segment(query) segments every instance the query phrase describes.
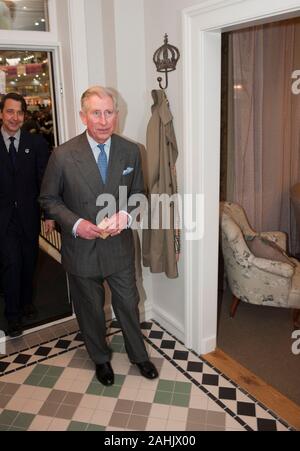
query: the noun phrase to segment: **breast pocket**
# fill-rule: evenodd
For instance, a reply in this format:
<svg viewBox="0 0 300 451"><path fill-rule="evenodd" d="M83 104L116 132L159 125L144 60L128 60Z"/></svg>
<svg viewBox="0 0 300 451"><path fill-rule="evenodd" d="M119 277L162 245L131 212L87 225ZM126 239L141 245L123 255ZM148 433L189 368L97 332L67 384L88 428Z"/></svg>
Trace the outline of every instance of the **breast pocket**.
<svg viewBox="0 0 300 451"><path fill-rule="evenodd" d="M132 184L133 179L134 175L134 172L133 171L129 173L124 175L123 173L122 178L122 185L125 186L130 187Z"/></svg>

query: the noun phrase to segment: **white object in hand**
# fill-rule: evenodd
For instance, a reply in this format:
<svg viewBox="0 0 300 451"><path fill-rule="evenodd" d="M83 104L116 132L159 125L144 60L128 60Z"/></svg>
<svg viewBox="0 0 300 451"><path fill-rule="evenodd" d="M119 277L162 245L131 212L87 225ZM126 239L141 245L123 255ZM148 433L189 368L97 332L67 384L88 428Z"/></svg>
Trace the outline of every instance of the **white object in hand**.
<svg viewBox="0 0 300 451"><path fill-rule="evenodd" d="M105 232L106 227L107 229L107 225L109 221L109 219L108 218L104 218L98 225L98 227L102 232L100 238L105 239L111 234L109 232Z"/></svg>

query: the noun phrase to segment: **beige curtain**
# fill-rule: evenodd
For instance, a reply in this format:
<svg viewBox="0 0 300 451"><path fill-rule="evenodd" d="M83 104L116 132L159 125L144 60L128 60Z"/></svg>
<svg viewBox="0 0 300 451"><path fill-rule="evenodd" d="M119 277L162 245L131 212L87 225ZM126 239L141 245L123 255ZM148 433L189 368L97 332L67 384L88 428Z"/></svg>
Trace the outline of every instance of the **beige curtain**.
<svg viewBox="0 0 300 451"><path fill-rule="evenodd" d="M297 232L289 194L291 186L300 180L300 95L296 96L292 92L292 73L300 67L300 19L249 28L231 33L229 37L229 103L228 123L229 127L228 140L228 169L227 198L242 205L246 211L250 222L257 231L280 230L288 232L290 252L297 254L300 250L300 231Z"/></svg>

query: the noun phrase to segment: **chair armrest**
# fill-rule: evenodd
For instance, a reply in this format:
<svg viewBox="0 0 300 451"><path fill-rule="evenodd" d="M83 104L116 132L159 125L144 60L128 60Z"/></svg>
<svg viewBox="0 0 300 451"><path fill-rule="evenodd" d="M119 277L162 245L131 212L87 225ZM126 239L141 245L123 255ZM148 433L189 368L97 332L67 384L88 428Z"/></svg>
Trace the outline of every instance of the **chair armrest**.
<svg viewBox="0 0 300 451"><path fill-rule="evenodd" d="M275 275L280 276L287 278L292 278L293 275L295 270L293 266L288 263L279 262L266 259L262 258L254 257L251 259L251 263L257 268L259 269Z"/></svg>
<svg viewBox="0 0 300 451"><path fill-rule="evenodd" d="M263 232L259 233L259 236L270 240L274 242L279 246L285 251L286 251L287 247L287 237L286 233L279 231L273 231L271 232Z"/></svg>

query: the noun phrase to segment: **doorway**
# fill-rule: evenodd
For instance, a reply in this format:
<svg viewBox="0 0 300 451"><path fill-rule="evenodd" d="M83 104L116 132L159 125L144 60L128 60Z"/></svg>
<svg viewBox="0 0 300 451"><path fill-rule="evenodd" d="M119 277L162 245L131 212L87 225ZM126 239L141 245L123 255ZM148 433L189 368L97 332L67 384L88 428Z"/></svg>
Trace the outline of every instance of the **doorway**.
<svg viewBox="0 0 300 451"><path fill-rule="evenodd" d="M15 92L22 95L25 99L27 106L27 111L24 123L23 129L32 134L40 134L48 143L50 151L59 144L59 137L57 121L56 92L53 63L54 59L53 51L43 50L0 48L0 95ZM43 220L41 220L41 228L39 258L34 283L34 297L33 302L38 312L34 318L23 320L24 330L72 316L72 310L69 297L67 277L60 263L60 235L58 229L48 236L44 232ZM7 326L4 314L4 301L0 286L0 330L6 330Z"/></svg>
<svg viewBox="0 0 300 451"><path fill-rule="evenodd" d="M183 10L183 128L184 132L183 145L185 176L184 191L195 195L200 193L204 194L204 234L201 240L185 243L185 344L197 352L203 354L211 352L216 348L217 336L217 298L218 276L220 160L221 74L221 33L259 22L280 20L288 17L299 16L300 2L280 0L276 2L262 2L258 0L238 0L230 2L223 0L216 2L208 2Z"/></svg>
<svg viewBox="0 0 300 451"><path fill-rule="evenodd" d="M221 200L233 202L243 207L252 229L256 232L280 231L282 235L277 247L273 242L271 234L265 235L265 248L262 254L251 244L248 231L243 230L246 244L255 256L276 260L281 254L282 247L288 255L285 262L293 268L295 260L290 259L298 252L298 232L294 217L293 206L290 199L290 191L293 185L300 180L300 167L298 163L300 134L299 127L300 98L294 95L292 88L292 75L298 67L298 57L300 45L300 22L297 18L232 31L222 36L222 117L221 162ZM288 294L280 291L280 272L269 278L268 299L264 292L269 273L263 271L257 273L249 261L248 275L253 277L251 293L248 283L244 284L237 274L229 279L232 290L241 282L241 289L247 303L241 301L234 316L230 318L232 294L227 283L223 292L219 289L220 301L219 314L218 347L249 370L300 406L300 393L298 379L300 368L299 358L292 351L291 341L293 329L292 309L288 307ZM220 263L222 259L222 246L228 264L229 249L226 245L226 237L222 234L224 241L220 247ZM220 288L223 284L222 269L220 264ZM267 255L270 245L275 253ZM256 243L262 242L258 236Z"/></svg>

